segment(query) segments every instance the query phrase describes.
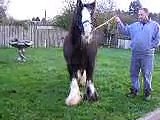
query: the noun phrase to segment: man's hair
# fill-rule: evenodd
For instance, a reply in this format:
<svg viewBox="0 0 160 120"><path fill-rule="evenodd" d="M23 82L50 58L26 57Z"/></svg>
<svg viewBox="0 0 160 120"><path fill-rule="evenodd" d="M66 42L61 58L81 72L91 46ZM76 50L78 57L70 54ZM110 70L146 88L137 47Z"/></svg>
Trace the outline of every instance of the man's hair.
<svg viewBox="0 0 160 120"><path fill-rule="evenodd" d="M141 8L138 10L143 10L145 12L149 14L149 10L146 8Z"/></svg>

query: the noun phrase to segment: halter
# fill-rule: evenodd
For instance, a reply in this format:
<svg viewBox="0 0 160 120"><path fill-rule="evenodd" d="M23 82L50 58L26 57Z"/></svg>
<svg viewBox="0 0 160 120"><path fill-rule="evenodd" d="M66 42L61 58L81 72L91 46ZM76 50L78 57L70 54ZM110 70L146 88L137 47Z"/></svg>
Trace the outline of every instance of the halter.
<svg viewBox="0 0 160 120"><path fill-rule="evenodd" d="M93 26L91 22L89 20L85 20L84 22L81 21L82 17L82 13L78 13L78 12L82 12L82 10L85 6L87 9L92 9L92 5L88 4L81 4L81 6L79 6L80 8L79 7L80 11L79 10L76 12L77 16L75 20L76 20L76 24L78 27L81 33L85 32L84 31L83 25L86 23L88 23L92 25ZM91 13L90 13L91 15L93 14Z"/></svg>
<svg viewBox="0 0 160 120"><path fill-rule="evenodd" d="M85 20L85 21L81 23L84 24L88 22L88 23L93 24L91 23L90 22L89 20Z"/></svg>

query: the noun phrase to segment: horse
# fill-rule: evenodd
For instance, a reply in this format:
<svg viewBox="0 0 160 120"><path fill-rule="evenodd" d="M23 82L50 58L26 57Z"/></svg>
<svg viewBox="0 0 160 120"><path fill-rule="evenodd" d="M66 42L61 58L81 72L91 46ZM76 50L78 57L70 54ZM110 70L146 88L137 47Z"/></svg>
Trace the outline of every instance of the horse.
<svg viewBox="0 0 160 120"><path fill-rule="evenodd" d="M92 33L93 27L93 22L92 24L93 18L92 20L93 16L95 10L96 2L97 1L93 0L88 3L82 2L82 0L77 0L76 6L73 15L71 26L67 36L65 38L63 46L63 51L64 57L66 62L69 75L71 81L70 86L70 91L68 96L66 99L65 103L70 106L77 105L84 98L85 100L92 101L96 101L98 100L98 96L97 91L94 85L93 79L93 75L95 64L97 52L97 41L93 39L93 31ZM82 97L79 86L85 86L85 93Z"/></svg>

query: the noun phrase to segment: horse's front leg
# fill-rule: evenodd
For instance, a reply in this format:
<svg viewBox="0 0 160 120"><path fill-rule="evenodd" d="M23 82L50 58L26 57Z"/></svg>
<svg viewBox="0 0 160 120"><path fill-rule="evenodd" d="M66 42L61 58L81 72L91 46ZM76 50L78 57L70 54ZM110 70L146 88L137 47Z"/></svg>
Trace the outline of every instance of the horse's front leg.
<svg viewBox="0 0 160 120"><path fill-rule="evenodd" d="M69 106L78 105L76 104L80 103L81 99L80 90L79 89L78 82L77 78L78 80L77 74L77 70L78 70L76 65L68 65L68 69L70 76L71 82L70 87L70 91L69 95L66 99L66 104Z"/></svg>
<svg viewBox="0 0 160 120"><path fill-rule="evenodd" d="M94 66L94 62L89 62L89 63L86 70L87 76L86 91L86 96L85 94L84 98L90 101L97 101L98 99L98 95L94 85L93 79L92 75L93 77Z"/></svg>

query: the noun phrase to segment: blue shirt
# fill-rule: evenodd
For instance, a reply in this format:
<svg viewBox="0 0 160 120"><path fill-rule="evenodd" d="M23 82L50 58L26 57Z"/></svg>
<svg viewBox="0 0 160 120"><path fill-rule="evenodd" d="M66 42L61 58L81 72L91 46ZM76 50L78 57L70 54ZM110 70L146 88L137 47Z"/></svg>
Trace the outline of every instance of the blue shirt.
<svg viewBox="0 0 160 120"><path fill-rule="evenodd" d="M143 24L140 22L136 22L130 25L123 26L125 25L123 23L119 23L118 26L119 31L123 34L130 36L131 40L131 49L133 52L148 53L154 53L154 49L159 45L160 39L160 27L158 23L154 21L151 20L146 23L147 24Z"/></svg>

